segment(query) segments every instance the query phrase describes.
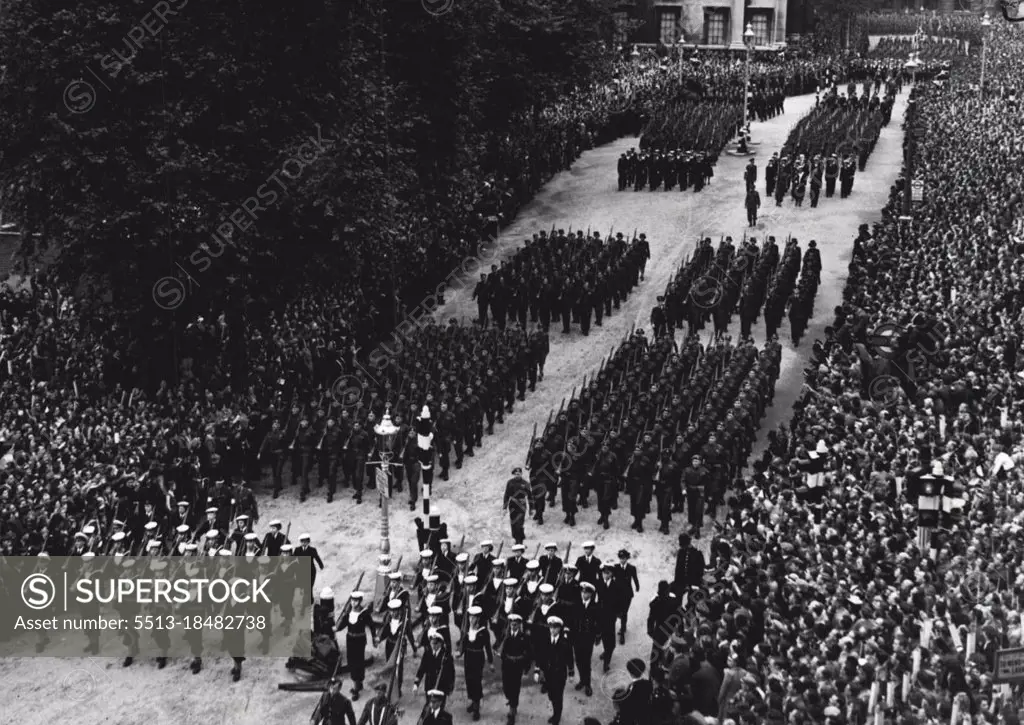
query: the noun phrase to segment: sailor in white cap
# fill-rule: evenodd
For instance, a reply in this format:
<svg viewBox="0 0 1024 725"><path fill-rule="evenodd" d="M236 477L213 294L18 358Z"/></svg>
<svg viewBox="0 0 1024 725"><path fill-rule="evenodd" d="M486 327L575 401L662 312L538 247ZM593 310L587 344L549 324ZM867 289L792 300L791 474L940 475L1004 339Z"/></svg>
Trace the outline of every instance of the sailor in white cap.
<svg viewBox="0 0 1024 725"><path fill-rule="evenodd" d="M208 556L214 556L218 554L220 548L218 543L219 531L215 529L208 529L204 535L204 540L203 544L205 548L204 554Z"/></svg>
<svg viewBox="0 0 1024 725"><path fill-rule="evenodd" d="M427 692L427 702L419 718L419 725L451 725L453 721L451 714L445 710L446 693L439 689L432 689Z"/></svg>
<svg viewBox="0 0 1024 725"><path fill-rule="evenodd" d="M189 527L185 524L180 524L176 527L175 532L174 541L172 545L171 555L175 555L175 556L184 554L185 546L188 542L189 536Z"/></svg>
<svg viewBox="0 0 1024 725"><path fill-rule="evenodd" d="M196 534L197 538L202 538L210 530L216 528L216 523L218 508L216 507L210 507L206 509L205 515L206 517L204 521L200 523L196 530Z"/></svg>
<svg viewBox="0 0 1024 725"><path fill-rule="evenodd" d="M594 555L595 543L592 541L587 541L583 543L584 554L576 559L576 567L579 573L580 582L586 581L597 586L599 580L602 563L600 559Z"/></svg>
<svg viewBox="0 0 1024 725"><path fill-rule="evenodd" d="M425 649L428 645L426 634L428 630L437 632L442 636L445 646L450 653L452 642L448 616L445 608L436 604L426 610L427 615L420 641L420 646Z"/></svg>
<svg viewBox="0 0 1024 725"><path fill-rule="evenodd" d="M127 534L123 531L117 531L111 535L111 541L112 545L109 553L112 555L125 554L127 549Z"/></svg>
<svg viewBox="0 0 1024 725"><path fill-rule="evenodd" d="M86 553L88 537L84 532L76 532L74 536L74 542L72 550L70 554L72 556L80 556Z"/></svg>
<svg viewBox="0 0 1024 725"><path fill-rule="evenodd" d="M434 560L434 552L430 549L425 548L419 552L419 562L417 566L417 571L413 586L419 596L422 597L427 577L435 572Z"/></svg>
<svg viewBox="0 0 1024 725"><path fill-rule="evenodd" d="M350 593L350 600L347 613L338 620L337 631L346 631L346 641L347 661L351 678L353 682L352 699L358 700L365 676L365 654L368 638L373 649L377 647L377 626L372 617L370 610L363 605L364 594L358 590Z"/></svg>
<svg viewBox="0 0 1024 725"><path fill-rule="evenodd" d="M243 514L236 517L234 524L234 528L228 536L229 548L236 552L240 552L244 549L245 534L249 532L248 521L249 517Z"/></svg>
<svg viewBox="0 0 1024 725"><path fill-rule="evenodd" d="M420 601L418 615L420 621L425 621L427 614L427 610L436 603L440 603L441 598L440 585L440 577L436 574L430 574L425 577L425 589L420 595Z"/></svg>
<svg viewBox="0 0 1024 725"><path fill-rule="evenodd" d="M299 547L293 551L293 556L299 556L308 557L310 561L312 590L315 591L315 584L317 573L317 566L322 570L324 566L316 548L310 545L311 537L307 532L299 535Z"/></svg>
<svg viewBox="0 0 1024 725"><path fill-rule="evenodd" d="M489 540L485 540L480 543L481 551L474 556L472 561L468 568L468 572L475 573L481 582L487 582L490 580L493 551L494 547L493 542Z"/></svg>
<svg viewBox="0 0 1024 725"><path fill-rule="evenodd" d="M460 588L461 592L458 605L458 609L455 610L458 617L458 625L460 629L460 635L464 633L467 621L467 610L479 602L481 606L487 605L488 610L491 611L491 603L486 595L482 595L480 591L481 587L479 582L479 578L474 574L468 574L463 581Z"/></svg>
<svg viewBox="0 0 1024 725"><path fill-rule="evenodd" d="M285 533L282 532L282 526L281 521L276 519L269 522L270 531L266 534L260 547L262 552L270 556L280 556L282 552L281 547L289 542Z"/></svg>
<svg viewBox="0 0 1024 725"><path fill-rule="evenodd" d="M470 704L466 711L471 713L474 721L480 720L480 702L483 695L482 678L485 660L493 670L494 665L490 634L482 622L483 609L478 606L472 606L467 609L468 623L460 638L460 652L464 659L464 670L467 694Z"/></svg>
<svg viewBox="0 0 1024 725"><path fill-rule="evenodd" d="M560 617L550 616L547 621L550 635L543 640L543 648L536 654L537 666L534 677L539 683L542 673L545 687L553 709L553 714L549 722L555 725L560 722L563 706L564 689L568 678L573 675L573 651L564 632L564 622Z"/></svg>
<svg viewBox="0 0 1024 725"><path fill-rule="evenodd" d="M428 630L429 647L424 651L414 682L414 692L418 691L421 683L425 681L428 687L432 690L440 691L443 697L449 695L454 689L455 678L454 661L450 651L445 648L443 635L435 630Z"/></svg>
<svg viewBox="0 0 1024 725"><path fill-rule="evenodd" d="M520 583L518 579L510 577L503 580L504 590L499 605L496 624L494 628L495 640L495 646L500 647L502 639L507 629L507 619L513 613L525 617L529 615L530 602L519 595Z"/></svg>
<svg viewBox="0 0 1024 725"><path fill-rule="evenodd" d="M518 708L523 676L528 668L531 655L531 649L528 639L523 630L523 618L518 614L511 614L508 620L509 631L502 641L501 650L502 667L501 667L503 691L510 708L507 723L514 725Z"/></svg>
<svg viewBox="0 0 1024 725"><path fill-rule="evenodd" d="M244 535L244 555L251 557L256 557L259 553L259 542L258 535L253 532L249 532Z"/></svg>
<svg viewBox="0 0 1024 725"><path fill-rule="evenodd" d="M175 502L175 510L170 513L170 522L175 528L180 525L184 524L188 525L189 521L189 502L182 500Z"/></svg>
<svg viewBox="0 0 1024 725"><path fill-rule="evenodd" d="M390 661L395 649L399 644L411 646L414 657L417 652L417 646L413 630L413 623L409 617L408 606L402 599L392 598L387 603L381 627L379 631L379 637L385 648L385 660ZM399 667L395 683L399 698L402 691L404 663L405 656L398 659Z"/></svg>
<svg viewBox="0 0 1024 725"><path fill-rule="evenodd" d="M538 589L541 583L541 577L540 564L538 560L530 560L526 566L525 580L522 595L530 600L531 609L536 599Z"/></svg>
<svg viewBox="0 0 1024 725"><path fill-rule="evenodd" d="M387 574L387 588L385 596L385 601L396 600L401 602L411 616L411 597L409 592L405 587L402 573L398 571L392 571Z"/></svg>
<svg viewBox="0 0 1024 725"><path fill-rule="evenodd" d="M545 552L539 559L542 581L554 585L558 583L563 567L563 561L558 555L558 545L554 542L549 542L544 546Z"/></svg>
<svg viewBox="0 0 1024 725"><path fill-rule="evenodd" d="M506 576L516 578L522 580L525 574L528 561L524 556L525 546L521 544L515 544L512 548L513 555L506 560Z"/></svg>

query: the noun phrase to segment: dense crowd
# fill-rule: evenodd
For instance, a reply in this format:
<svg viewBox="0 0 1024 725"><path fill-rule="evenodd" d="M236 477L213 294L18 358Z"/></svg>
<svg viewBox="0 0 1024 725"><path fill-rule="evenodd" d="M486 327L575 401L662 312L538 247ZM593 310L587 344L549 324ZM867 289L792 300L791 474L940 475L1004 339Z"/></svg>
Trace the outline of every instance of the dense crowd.
<svg viewBox="0 0 1024 725"><path fill-rule="evenodd" d="M957 43L946 39L891 37L880 38L877 45L866 54L867 59L909 58L913 52L920 62L953 62L961 59L966 55Z"/></svg>

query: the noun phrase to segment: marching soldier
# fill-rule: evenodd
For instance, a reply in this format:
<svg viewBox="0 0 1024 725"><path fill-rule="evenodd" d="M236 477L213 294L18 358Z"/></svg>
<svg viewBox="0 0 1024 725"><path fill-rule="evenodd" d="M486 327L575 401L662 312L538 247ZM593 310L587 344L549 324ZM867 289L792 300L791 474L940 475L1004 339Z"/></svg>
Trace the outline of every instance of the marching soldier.
<svg viewBox="0 0 1024 725"><path fill-rule="evenodd" d="M319 480L320 486L326 480L328 488L327 497L327 502L331 503L337 491L338 475L343 455L344 438L336 420L332 417L327 421L326 429L318 446L320 459L319 474Z"/></svg>
<svg viewBox="0 0 1024 725"><path fill-rule="evenodd" d="M404 647L406 642L412 649L413 655L416 656L417 652L412 623L409 619L407 605L397 598L389 601L387 606L388 610L385 616L380 632L381 638L385 645L385 659L390 661L396 647L400 645ZM404 677L404 655L398 658L398 668L395 681L399 696L401 696Z"/></svg>
<svg viewBox="0 0 1024 725"><path fill-rule="evenodd" d="M779 155L776 151L768 162L765 169L766 191L766 197L771 198L774 194L779 165Z"/></svg>
<svg viewBox="0 0 1024 725"><path fill-rule="evenodd" d="M482 679L485 657L492 670L494 666L490 634L482 622L483 609L478 606L471 606L467 611L469 618L469 626L460 638L460 647L464 660L467 694L470 704L467 709L473 716L474 721L480 720L480 702L483 696Z"/></svg>
<svg viewBox="0 0 1024 725"><path fill-rule="evenodd" d="M424 624L420 642L421 647L425 650L429 647L429 633L438 633L442 638L445 646L448 651L452 650L451 643L452 645L451 631L448 622L448 617L445 608L437 604L427 607L426 614L426 620L419 620Z"/></svg>
<svg viewBox="0 0 1024 725"><path fill-rule="evenodd" d="M522 468L517 466L512 471L513 477L507 482L503 500L502 511L509 511L512 537L518 545L526 539L524 527L525 518L531 507L530 500L531 493L529 485L522 477Z"/></svg>
<svg viewBox="0 0 1024 725"><path fill-rule="evenodd" d="M507 720L507 725L515 725L516 716L518 708L523 676L529 668L533 656L528 638L524 635L522 616L514 612L508 619L509 631L500 646L502 685L509 709Z"/></svg>
<svg viewBox="0 0 1024 725"><path fill-rule="evenodd" d="M450 450L456 427L455 415L448 409L448 402L441 401L440 410L435 428L435 438L434 442L437 449L441 471L440 480L449 481L450 457ZM415 509L416 498L410 488L410 511ZM411 477L409 486L413 486Z"/></svg>
<svg viewBox="0 0 1024 725"><path fill-rule="evenodd" d="M267 434L260 448L259 457L260 461L270 461L273 483L273 497L277 499L283 487L283 469L285 457L285 434L282 430L280 420L275 420L272 424L272 429Z"/></svg>
<svg viewBox="0 0 1024 725"><path fill-rule="evenodd" d="M368 637L373 648L377 648L377 627L368 608L363 607L363 592L355 591L350 596L350 608L346 616L342 617L336 626L337 631L346 631L346 639L347 661L354 686L351 692L353 700L358 700L365 675L365 653Z"/></svg>
<svg viewBox="0 0 1024 725"><path fill-rule="evenodd" d="M521 617L530 616L530 603L519 595L519 580L514 578L506 578L503 583L504 591L498 604L495 621L492 629L495 636L494 641L497 646L501 646L504 637L508 629L508 621L512 614L517 614Z"/></svg>
<svg viewBox="0 0 1024 725"><path fill-rule="evenodd" d="M831 198L834 196L837 178L839 177L840 169L838 160L836 154L832 153L827 159L824 172L826 197Z"/></svg>

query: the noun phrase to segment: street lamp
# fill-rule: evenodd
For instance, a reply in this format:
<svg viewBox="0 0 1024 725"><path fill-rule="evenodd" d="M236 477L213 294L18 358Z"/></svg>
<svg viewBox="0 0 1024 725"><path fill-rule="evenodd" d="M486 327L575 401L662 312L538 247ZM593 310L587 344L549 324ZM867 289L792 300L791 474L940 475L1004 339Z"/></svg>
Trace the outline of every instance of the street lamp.
<svg viewBox="0 0 1024 725"><path fill-rule="evenodd" d="M987 43L988 33L992 23L986 11L981 22L981 26L983 30L982 37L983 46L982 53L981 78L980 80L981 84L980 93L982 97L984 96L986 71L987 49Z"/></svg>
<svg viewBox="0 0 1024 725"><path fill-rule="evenodd" d="M377 450L381 460L374 462L380 465L377 474L377 487L380 494L381 506L381 518L380 531L381 535L380 550L382 555L390 555L389 524L389 504L391 487L390 480L390 469L394 446L400 429L393 424L390 415L390 406L388 406L379 424L374 427L374 431L377 441Z"/></svg>
<svg viewBox="0 0 1024 725"><path fill-rule="evenodd" d="M904 67L912 72L912 86L916 85L916 71L921 64L920 63L917 58L917 53L911 53L908 61Z"/></svg>
<svg viewBox="0 0 1024 725"><path fill-rule="evenodd" d="M743 121L741 133L745 133L748 126L748 105L750 85L750 63L751 55L754 45L755 34L751 23L747 23L743 36L744 45L746 50L745 61L745 79L743 109Z"/></svg>
<svg viewBox="0 0 1024 725"><path fill-rule="evenodd" d="M683 37L681 37L677 40L676 49L677 47L678 60L679 78L681 83L683 79L683 63L685 52L685 43Z"/></svg>

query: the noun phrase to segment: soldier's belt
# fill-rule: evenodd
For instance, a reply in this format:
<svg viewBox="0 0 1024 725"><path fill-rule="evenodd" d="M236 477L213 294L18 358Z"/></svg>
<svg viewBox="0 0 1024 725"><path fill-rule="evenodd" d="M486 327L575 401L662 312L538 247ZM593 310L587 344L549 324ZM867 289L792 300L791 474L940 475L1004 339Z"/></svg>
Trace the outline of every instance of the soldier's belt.
<svg viewBox="0 0 1024 725"><path fill-rule="evenodd" d="M347 636L353 638L366 638L366 632L346 632Z"/></svg>
<svg viewBox="0 0 1024 725"><path fill-rule="evenodd" d="M503 660L514 662L524 661L527 659L525 656L517 655L503 655Z"/></svg>

